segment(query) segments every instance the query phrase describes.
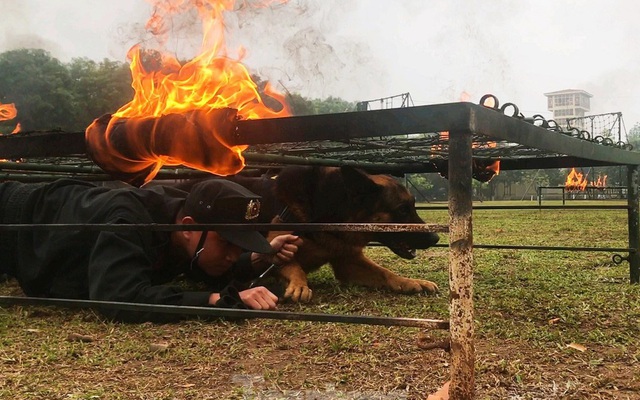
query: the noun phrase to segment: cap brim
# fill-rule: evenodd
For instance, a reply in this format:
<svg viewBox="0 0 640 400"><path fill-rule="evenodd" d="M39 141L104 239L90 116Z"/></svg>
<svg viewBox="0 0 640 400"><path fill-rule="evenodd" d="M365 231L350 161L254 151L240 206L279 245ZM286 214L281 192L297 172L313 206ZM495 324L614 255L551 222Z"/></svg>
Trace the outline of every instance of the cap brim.
<svg viewBox="0 0 640 400"><path fill-rule="evenodd" d="M258 253L273 253L274 251L269 242L259 232L251 231L215 231L223 238L245 250Z"/></svg>

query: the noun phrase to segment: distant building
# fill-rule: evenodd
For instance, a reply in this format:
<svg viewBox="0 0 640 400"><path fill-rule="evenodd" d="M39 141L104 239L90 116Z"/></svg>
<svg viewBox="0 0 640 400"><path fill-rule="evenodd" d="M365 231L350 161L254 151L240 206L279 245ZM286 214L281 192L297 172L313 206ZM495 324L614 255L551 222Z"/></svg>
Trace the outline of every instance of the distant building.
<svg viewBox="0 0 640 400"><path fill-rule="evenodd" d="M548 98L548 110L553 113L553 119L558 125L564 129L567 129L567 120L573 118L579 118L584 117L586 113L590 111L590 98L594 96L585 91L581 90L568 89L559 91L551 92L543 94ZM584 125L577 128L585 129Z"/></svg>

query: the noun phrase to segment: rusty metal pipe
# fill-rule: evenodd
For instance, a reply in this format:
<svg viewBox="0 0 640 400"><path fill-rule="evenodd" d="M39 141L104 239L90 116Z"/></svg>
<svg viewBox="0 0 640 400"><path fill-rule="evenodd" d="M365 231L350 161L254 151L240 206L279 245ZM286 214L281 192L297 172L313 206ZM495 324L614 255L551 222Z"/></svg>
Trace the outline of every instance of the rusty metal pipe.
<svg viewBox="0 0 640 400"><path fill-rule="evenodd" d="M89 300L4 296L0 296L0 306L53 306L86 309L114 309L126 311L135 311L207 317L252 319L257 318L284 320L325 322L393 326L414 327L426 329L449 329L449 322L445 320L413 318L381 317L354 315L346 315L273 311L251 310L204 307L150 304Z"/></svg>
<svg viewBox="0 0 640 400"><path fill-rule="evenodd" d="M383 223L336 223L332 224L326 223L287 223L225 224L191 224L187 225L179 224L0 224L0 231L55 230L69 230L92 231L100 230L114 232L120 232L135 229L149 231L210 231L221 230L246 231L256 230L263 231L293 231L326 232L416 232L424 233L429 232L448 232L448 226L435 224L405 224Z"/></svg>
<svg viewBox="0 0 640 400"><path fill-rule="evenodd" d="M473 285L473 241L472 218L472 134L462 131L452 131L449 136L450 156L448 165L449 177L450 254L449 261L450 315L451 363L451 380L449 395L452 400L472 400L475 392L475 367Z"/></svg>

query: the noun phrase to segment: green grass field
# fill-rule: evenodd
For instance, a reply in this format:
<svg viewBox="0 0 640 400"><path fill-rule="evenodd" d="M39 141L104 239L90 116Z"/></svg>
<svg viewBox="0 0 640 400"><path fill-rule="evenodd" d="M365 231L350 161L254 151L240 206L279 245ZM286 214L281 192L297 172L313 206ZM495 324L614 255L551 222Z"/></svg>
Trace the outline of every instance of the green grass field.
<svg viewBox="0 0 640 400"><path fill-rule="evenodd" d="M167 325L111 323L90 311L16 306L0 310L0 398L15 399L362 399L424 399L448 379L449 357L443 350L422 350L421 342L446 338L447 331L425 331L413 328L264 320L237 322L188 321ZM640 399L640 285L629 285L629 263L613 264L610 252L484 249L474 249L474 289L476 332L476 390L478 399ZM396 294L338 285L327 266L309 277L315 296L310 304L281 304L282 311L430 318L448 318L448 248L438 247L421 251L415 260L402 260L383 247L370 247L366 253L382 265L405 276L434 280L442 290L438 296ZM627 248L627 211L623 210L478 210L474 211L474 244ZM423 219L431 223L448 223L447 210L422 210ZM0 294L19 294L14 281L0 285ZM567 205L624 203L573 201ZM503 203L499 205L536 205L532 202Z"/></svg>

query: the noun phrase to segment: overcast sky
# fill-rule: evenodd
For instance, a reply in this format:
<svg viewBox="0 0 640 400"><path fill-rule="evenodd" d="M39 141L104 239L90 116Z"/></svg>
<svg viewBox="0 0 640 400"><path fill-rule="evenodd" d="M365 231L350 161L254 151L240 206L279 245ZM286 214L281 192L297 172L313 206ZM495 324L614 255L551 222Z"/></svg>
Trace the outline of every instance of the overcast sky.
<svg viewBox="0 0 640 400"><path fill-rule="evenodd" d="M351 101L376 99L409 92L415 105L459 101L464 92L470 95L469 101L477 102L486 93L495 94L502 103L516 103L525 115L541 114L550 119L544 93L566 89L581 89L593 94L591 114L622 112L627 131L640 121L640 44L638 3L632 0L494 0L486 1L464 0L291 0L286 4L269 9L247 11L229 16L227 37L230 50L241 44L248 50L244 62L250 69L280 86L308 97L336 96ZM152 10L145 0L0 0L2 19L0 26L0 51L23 47L43 47L64 62L76 57L125 61L126 50L142 38L143 26ZM197 47L199 26L188 24L176 26L170 50L185 57Z"/></svg>

